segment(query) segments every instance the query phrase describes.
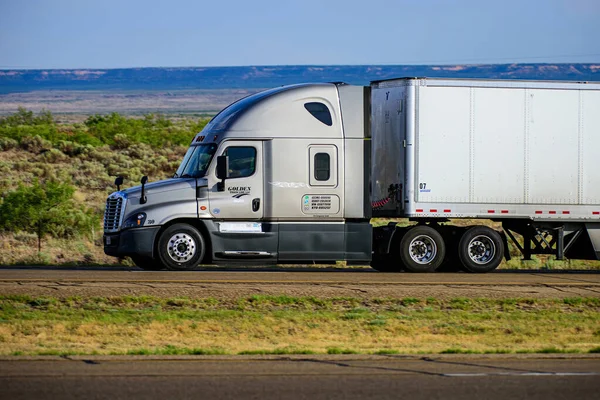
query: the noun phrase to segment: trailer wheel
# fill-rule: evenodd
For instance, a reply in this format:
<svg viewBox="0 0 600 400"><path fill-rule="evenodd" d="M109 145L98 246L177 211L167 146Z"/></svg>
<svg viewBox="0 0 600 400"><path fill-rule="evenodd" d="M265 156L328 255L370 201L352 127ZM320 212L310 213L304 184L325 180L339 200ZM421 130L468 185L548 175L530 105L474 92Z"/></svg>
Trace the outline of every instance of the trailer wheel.
<svg viewBox="0 0 600 400"><path fill-rule="evenodd" d="M445 256L445 244L443 239L439 232L429 226L420 225L410 229L405 233L400 242L400 257L407 270L413 272L434 272L442 263Z"/></svg>
<svg viewBox="0 0 600 400"><path fill-rule="evenodd" d="M174 224L162 232L159 239L157 253L161 262L170 270L190 270L196 268L204 258L206 248L204 240L201 233L193 226L186 224Z"/></svg>
<svg viewBox="0 0 600 400"><path fill-rule="evenodd" d="M149 271L157 271L161 270L165 268L159 261L153 258L149 257L132 255L130 257L136 266L142 269Z"/></svg>
<svg viewBox="0 0 600 400"><path fill-rule="evenodd" d="M494 229L484 226L475 226L466 231L462 237L459 244L459 256L462 263L467 271L477 273L483 273L491 271L497 268L500 264L504 255L504 245L500 234Z"/></svg>

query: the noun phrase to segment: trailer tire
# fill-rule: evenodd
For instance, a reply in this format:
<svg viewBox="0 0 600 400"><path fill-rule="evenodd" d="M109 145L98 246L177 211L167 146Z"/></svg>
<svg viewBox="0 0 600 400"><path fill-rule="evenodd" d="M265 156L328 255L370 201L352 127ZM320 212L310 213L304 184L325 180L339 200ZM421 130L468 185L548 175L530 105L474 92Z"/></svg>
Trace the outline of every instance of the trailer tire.
<svg viewBox="0 0 600 400"><path fill-rule="evenodd" d="M199 230L189 224L179 223L170 226L163 231L159 238L157 252L160 261L168 270L193 270L200 264L204 257L206 250L205 242L203 237Z"/></svg>
<svg viewBox="0 0 600 400"><path fill-rule="evenodd" d="M419 225L410 229L405 233L400 242L400 257L405 268L411 272L433 272L441 265L444 260L446 250L444 241L440 233L430 226Z"/></svg>
<svg viewBox="0 0 600 400"><path fill-rule="evenodd" d="M164 265L163 265L157 260L153 258L144 256L132 255L130 257L136 266L142 269L149 271L157 271L165 269Z"/></svg>
<svg viewBox="0 0 600 400"><path fill-rule="evenodd" d="M479 273L489 272L497 268L500 264L504 255L504 245L500 233L493 229L485 226L474 226L465 232L460 241L458 250L460 259L464 267L468 272Z"/></svg>

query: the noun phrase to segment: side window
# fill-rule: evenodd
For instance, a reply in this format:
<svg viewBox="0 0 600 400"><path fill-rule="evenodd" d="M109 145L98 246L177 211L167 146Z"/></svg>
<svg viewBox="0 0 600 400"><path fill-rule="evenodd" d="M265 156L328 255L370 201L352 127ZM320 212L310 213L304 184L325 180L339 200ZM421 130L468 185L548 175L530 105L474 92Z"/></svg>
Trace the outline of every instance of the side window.
<svg viewBox="0 0 600 400"><path fill-rule="evenodd" d="M314 178L318 181L328 181L330 178L330 157L328 153L318 153L314 155L314 163L315 167L314 172Z"/></svg>
<svg viewBox="0 0 600 400"><path fill-rule="evenodd" d="M316 187L336 187L338 184L338 175L337 166L338 162L337 155L337 148L335 145L325 144L308 146L309 171L309 185Z"/></svg>
<svg viewBox="0 0 600 400"><path fill-rule="evenodd" d="M253 175L255 171L256 157L256 149L253 147L227 147L222 154L229 157L229 178L236 178L247 177Z"/></svg>
<svg viewBox="0 0 600 400"><path fill-rule="evenodd" d="M328 126L332 126L332 119L331 114L328 108L325 104L318 102L310 102L304 104L305 109L314 117L324 124Z"/></svg>

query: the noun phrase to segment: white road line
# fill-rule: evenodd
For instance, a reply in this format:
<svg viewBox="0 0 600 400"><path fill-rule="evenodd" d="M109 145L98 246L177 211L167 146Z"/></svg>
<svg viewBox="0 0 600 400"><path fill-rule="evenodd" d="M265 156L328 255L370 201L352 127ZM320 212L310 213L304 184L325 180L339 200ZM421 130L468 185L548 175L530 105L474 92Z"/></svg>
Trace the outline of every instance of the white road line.
<svg viewBox="0 0 600 400"><path fill-rule="evenodd" d="M507 372L503 373L452 373L442 374L443 376L452 377L469 377L492 376L600 376L600 372L521 372L523 373L515 372Z"/></svg>

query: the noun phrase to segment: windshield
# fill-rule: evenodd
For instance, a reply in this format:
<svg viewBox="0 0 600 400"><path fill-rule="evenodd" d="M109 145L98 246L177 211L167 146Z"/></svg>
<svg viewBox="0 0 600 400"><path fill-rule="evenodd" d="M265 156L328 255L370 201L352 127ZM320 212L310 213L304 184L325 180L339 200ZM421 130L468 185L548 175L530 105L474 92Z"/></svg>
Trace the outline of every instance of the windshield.
<svg viewBox="0 0 600 400"><path fill-rule="evenodd" d="M205 145L191 146L188 150L174 177L184 178L189 177L199 178L204 176L208 167L217 148L217 144L207 144Z"/></svg>

